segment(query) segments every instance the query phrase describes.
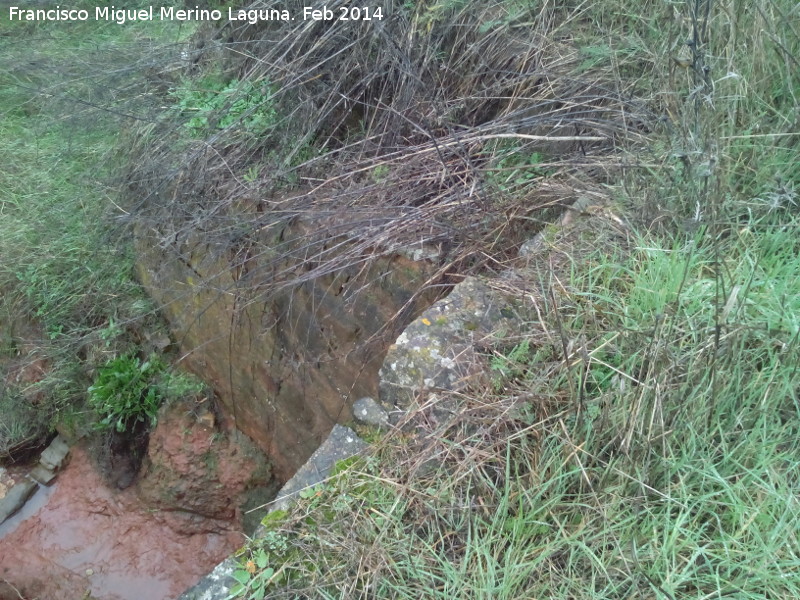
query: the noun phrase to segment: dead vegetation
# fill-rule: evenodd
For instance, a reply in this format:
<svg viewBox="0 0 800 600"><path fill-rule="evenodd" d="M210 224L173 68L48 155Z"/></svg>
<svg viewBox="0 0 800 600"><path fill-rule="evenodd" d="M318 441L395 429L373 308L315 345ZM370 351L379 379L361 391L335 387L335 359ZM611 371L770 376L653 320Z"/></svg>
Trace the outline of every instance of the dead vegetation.
<svg viewBox="0 0 800 600"><path fill-rule="evenodd" d="M187 111L169 111L155 136L143 131L136 143L137 165L128 175L130 211L164 248L186 254L184 246L199 234L219 255L232 255L231 269L248 271L248 262L259 259L258 273L250 271L247 286L269 293L412 247L433 249L443 273L497 267L520 243L574 201L583 188L603 180L619 161L614 150L647 129L647 112L606 73L586 69L572 36L582 12L548 4L528 8L512 3L438 2L386 2L383 20L368 22L289 22L207 31L183 57L189 57L182 85L202 90L211 76L260 90L260 97L250 95L238 119L223 128L216 126L236 107L236 93L203 117L207 126L201 139L186 141ZM292 224L300 220L313 222L314 235L292 236ZM269 123L255 133L249 124L268 107ZM303 12L299 2L287 2L289 12Z"/></svg>

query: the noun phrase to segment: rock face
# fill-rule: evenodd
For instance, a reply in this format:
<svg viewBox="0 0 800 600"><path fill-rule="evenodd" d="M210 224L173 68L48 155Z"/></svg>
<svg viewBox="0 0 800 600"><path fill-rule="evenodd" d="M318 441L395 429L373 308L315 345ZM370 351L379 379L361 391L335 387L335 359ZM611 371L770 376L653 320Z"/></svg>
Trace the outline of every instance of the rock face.
<svg viewBox="0 0 800 600"><path fill-rule="evenodd" d="M370 260L366 247L360 259L348 257L351 266L303 279L303 273L319 267L310 246L327 256L336 248L347 249L349 242L331 235L328 245L324 225L297 221L287 225L263 227L246 241L223 249L197 233L176 236L175 244L163 246L164 232L141 224L137 231L138 274L147 291L159 303L185 356L184 364L214 388L228 417L270 456L278 479L285 481L298 469L326 437L335 423L347 423L352 417L350 406L357 397L377 395L377 374L388 344L409 321L441 293L441 289L420 293L434 268L428 263L417 263L399 253ZM296 272L299 282L275 290L276 273ZM269 248L281 247L279 255Z"/></svg>
<svg viewBox="0 0 800 600"><path fill-rule="evenodd" d="M269 463L259 448L240 431L221 432L216 429L212 413L203 408L188 410L186 404L178 404L161 410L158 425L151 434L146 459L136 487L137 494L146 506L184 516L187 528L193 529L192 523L206 524L205 519L232 521L240 518L240 503L242 495L247 489L264 485L271 479Z"/></svg>

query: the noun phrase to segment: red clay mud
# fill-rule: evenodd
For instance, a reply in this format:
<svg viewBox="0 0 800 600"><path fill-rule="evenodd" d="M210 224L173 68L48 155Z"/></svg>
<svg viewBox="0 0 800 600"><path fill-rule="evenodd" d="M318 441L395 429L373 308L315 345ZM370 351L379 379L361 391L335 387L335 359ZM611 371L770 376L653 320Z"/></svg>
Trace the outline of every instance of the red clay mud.
<svg viewBox="0 0 800 600"><path fill-rule="evenodd" d="M91 465L84 449L73 448L71 462L57 479L56 486L46 504L0 540L0 577L17 587L26 598L42 600L77 600L90 597L105 600L157 600L177 596L243 543L243 536L236 531L237 521L211 519L180 511L147 510L134 487L120 492L108 489Z"/></svg>

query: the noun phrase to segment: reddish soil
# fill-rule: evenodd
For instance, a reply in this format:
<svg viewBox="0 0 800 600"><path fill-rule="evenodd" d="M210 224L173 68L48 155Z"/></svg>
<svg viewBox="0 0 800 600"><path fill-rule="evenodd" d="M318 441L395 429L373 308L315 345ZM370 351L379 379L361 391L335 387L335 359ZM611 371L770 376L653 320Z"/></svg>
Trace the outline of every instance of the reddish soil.
<svg viewBox="0 0 800 600"><path fill-rule="evenodd" d="M45 506L0 540L0 577L18 588L26 598L42 600L78 600L90 597L105 600L158 600L176 596L189 587L241 544L244 538L235 530L237 522L205 518L184 511L146 510L134 486L123 491L113 491L106 487L93 468L85 450L73 447L70 463L58 477L56 486ZM0 599L10 592L0 589Z"/></svg>

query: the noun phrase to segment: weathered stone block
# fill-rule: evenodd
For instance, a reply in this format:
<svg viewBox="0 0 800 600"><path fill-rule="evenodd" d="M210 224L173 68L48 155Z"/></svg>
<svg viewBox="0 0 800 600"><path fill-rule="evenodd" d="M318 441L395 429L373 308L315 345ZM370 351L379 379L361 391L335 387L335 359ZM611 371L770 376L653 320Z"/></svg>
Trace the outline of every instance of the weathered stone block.
<svg viewBox="0 0 800 600"><path fill-rule="evenodd" d="M37 483L29 479L25 479L11 487L3 498L0 498L0 524L17 512L35 492L38 488Z"/></svg>
<svg viewBox="0 0 800 600"><path fill-rule="evenodd" d="M421 391L438 389L447 390L461 390L477 375L485 371L482 358L476 348L492 337L513 327L507 301L482 281L473 277L467 277L453 289L451 293L428 308L401 334L390 348L380 371L380 401L385 407L407 409Z"/></svg>
<svg viewBox="0 0 800 600"><path fill-rule="evenodd" d="M365 424L381 428L386 428L389 424L389 414L375 400L369 397L364 397L356 401L353 406L353 412L355 419Z"/></svg>
<svg viewBox="0 0 800 600"><path fill-rule="evenodd" d="M39 462L44 469L56 472L60 470L69 452L69 447L64 438L58 435L51 443L41 454Z"/></svg>

